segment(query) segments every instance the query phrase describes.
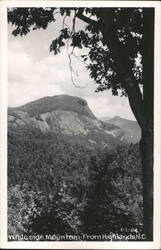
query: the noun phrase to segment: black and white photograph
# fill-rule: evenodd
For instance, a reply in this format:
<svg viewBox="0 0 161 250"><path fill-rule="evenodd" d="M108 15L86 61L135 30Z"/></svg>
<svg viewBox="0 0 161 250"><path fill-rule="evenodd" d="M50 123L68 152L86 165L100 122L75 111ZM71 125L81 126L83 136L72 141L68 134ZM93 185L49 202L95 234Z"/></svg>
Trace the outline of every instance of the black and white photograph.
<svg viewBox="0 0 161 250"><path fill-rule="evenodd" d="M7 164L6 168L7 176L6 190L7 238L8 246L21 243L34 243L42 244L48 241L54 249L54 242L63 243L63 247L71 242L78 244L81 250L81 244L96 244L98 250L98 243L104 243L108 250L108 244L121 244L125 242L130 244L152 244L157 240L156 248L153 244L151 249L159 249L158 240L160 215L156 216L156 212L160 212L157 204L159 193L156 189L159 185L157 177L159 161L155 160L157 143L155 135L158 127L155 126L156 113L157 85L155 64L156 54L156 5L143 5L144 1L128 6L128 1L125 5L100 4L96 1L92 3L72 1L62 4L46 1L41 5L28 1L26 5L10 5L6 7L7 25L7 112Z"/></svg>

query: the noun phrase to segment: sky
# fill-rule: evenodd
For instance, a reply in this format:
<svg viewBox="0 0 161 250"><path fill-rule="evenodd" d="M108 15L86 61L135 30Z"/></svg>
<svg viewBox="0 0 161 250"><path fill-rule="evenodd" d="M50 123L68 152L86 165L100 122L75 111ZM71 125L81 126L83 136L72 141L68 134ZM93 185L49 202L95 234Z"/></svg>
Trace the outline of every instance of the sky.
<svg viewBox="0 0 161 250"><path fill-rule="evenodd" d="M89 106L93 113L98 117L109 117L118 116L129 119L135 120L128 103L128 99L125 97L120 97L112 96L111 91L107 90L99 93L95 93L96 86L94 82L90 77L87 70L85 70L84 65L73 58L72 61L73 69L78 72L78 77L75 78L74 82L77 86L74 85L71 79L71 73L69 65L69 59L67 55L67 49L65 48L57 55L55 55L49 51L49 47L53 39L56 38L59 33L60 28L62 28L62 22L58 16L58 23L50 24L46 30L40 30L32 31L24 37L14 37L11 33L13 27L9 24L8 31L8 106L12 107L19 106L34 100L47 96L61 95L64 94L81 97L87 100ZM78 27L84 24L79 23Z"/></svg>

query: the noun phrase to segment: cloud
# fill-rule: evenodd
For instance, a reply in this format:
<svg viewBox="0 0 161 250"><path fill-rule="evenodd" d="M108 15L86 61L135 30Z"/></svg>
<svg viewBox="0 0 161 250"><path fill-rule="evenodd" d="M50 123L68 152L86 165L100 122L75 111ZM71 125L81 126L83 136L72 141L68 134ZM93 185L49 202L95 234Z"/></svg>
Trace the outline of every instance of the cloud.
<svg viewBox="0 0 161 250"><path fill-rule="evenodd" d="M15 106L20 105L26 102L48 95L54 95L63 94L66 92L61 88L61 83L69 79L70 78L70 74L65 63L62 59L64 55L62 54L58 56L54 57L51 55L42 60L36 61L25 52L19 42L15 42L17 43L13 43L13 47L10 47L8 53L8 73L9 71L8 79L9 83L8 96L9 94L8 100L10 106Z"/></svg>
<svg viewBox="0 0 161 250"><path fill-rule="evenodd" d="M51 53L49 54L47 49L44 45L44 41L37 39L38 46L42 48L41 57L32 54L31 51L28 53L30 45L36 46L36 42L30 42L24 46L23 41L15 38L10 40L9 44L8 53L8 102L9 106L18 106L45 96L50 96L62 94L66 94L85 98L95 115L99 117L104 116L110 116L119 115L126 118L134 119L126 98L114 97L109 90L99 93L95 93L94 91L96 87L93 81L89 76L88 72L85 72L83 65L77 62L77 60L72 60L73 70L78 72L79 76L75 78L75 82L78 86L82 86L82 88L75 87L71 79L71 73L69 67L69 60L66 49L62 50L61 53L55 56ZM35 49L32 46L32 51Z"/></svg>
<svg viewBox="0 0 161 250"><path fill-rule="evenodd" d="M10 88L8 96L9 106L19 106L29 102L40 98L44 96L48 96L52 95L53 92L54 94L55 95L64 94L64 93L60 88L58 85L53 85L49 90L44 84L40 84L37 89L33 84L24 84L26 85L21 84L21 85L17 82L12 82L12 88Z"/></svg>
<svg viewBox="0 0 161 250"><path fill-rule="evenodd" d="M121 105L119 97L116 97L110 96L110 95L109 91L108 93L98 97L97 99L95 98L87 98L88 104L91 109L96 116L99 117L107 117L105 116L112 117L118 115L125 118L134 119L133 115L131 112L127 102L128 100L124 98L124 103L125 104ZM115 99L115 103L111 102L111 100L114 100L114 97Z"/></svg>

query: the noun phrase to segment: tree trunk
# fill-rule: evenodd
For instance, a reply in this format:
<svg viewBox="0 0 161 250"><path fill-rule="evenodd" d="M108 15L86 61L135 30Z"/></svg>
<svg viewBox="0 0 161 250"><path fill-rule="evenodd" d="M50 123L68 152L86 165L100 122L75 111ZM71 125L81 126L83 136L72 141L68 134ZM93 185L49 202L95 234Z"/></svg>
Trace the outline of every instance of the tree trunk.
<svg viewBox="0 0 161 250"><path fill-rule="evenodd" d="M124 50L121 46L116 35L115 26L113 22L113 17L110 9L107 16L107 11L102 10L102 16L104 16L104 22L100 23L100 28L105 41L117 66L117 70L121 80L122 85L125 89L128 96L130 106L134 115L142 130L142 134L140 143L140 147L142 159L142 171L143 193L143 230L146 235L146 241L153 241L153 114L154 92L154 8L143 8L143 40L141 48L143 71L142 83L143 85L143 95L140 91L139 87L135 81L133 74L129 65L128 59Z"/></svg>
<svg viewBox="0 0 161 250"><path fill-rule="evenodd" d="M144 113L146 120L146 126L142 128L142 138L140 144L141 153L142 157L142 167L143 189L143 229L146 236L146 240L151 241L153 240L153 181L154 183L153 176L153 149L154 151L153 144L153 140L154 106L154 8L145 8L143 11L143 30L144 28L143 37L143 49L142 53L143 73L143 95Z"/></svg>
<svg viewBox="0 0 161 250"><path fill-rule="evenodd" d="M143 190L143 231L146 236L146 240L148 241L152 241L153 239L153 133L152 129L142 129L142 137L140 143L140 147L142 158L142 170Z"/></svg>

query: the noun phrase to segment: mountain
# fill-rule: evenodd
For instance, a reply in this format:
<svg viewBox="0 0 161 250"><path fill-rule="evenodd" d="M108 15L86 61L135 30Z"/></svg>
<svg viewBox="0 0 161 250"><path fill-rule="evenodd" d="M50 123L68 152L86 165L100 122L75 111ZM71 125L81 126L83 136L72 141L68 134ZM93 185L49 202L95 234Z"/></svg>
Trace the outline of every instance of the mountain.
<svg viewBox="0 0 161 250"><path fill-rule="evenodd" d="M104 119L104 123L105 121L108 125L109 124L115 125L119 127L123 130L124 134L124 138L127 142L131 142L134 143L139 142L139 141L141 137L141 130L137 122L135 121L130 120L122 118L118 116L116 116L111 119Z"/></svg>
<svg viewBox="0 0 161 250"><path fill-rule="evenodd" d="M98 119L104 122L106 122L112 118L108 116L104 117L101 117Z"/></svg>
<svg viewBox="0 0 161 250"><path fill-rule="evenodd" d="M89 108L87 102L81 98L63 95L63 96L46 97L26 104L22 106L8 109L8 142L7 153L8 157L7 161L8 167L8 235L44 235L44 240L47 235L64 235L67 233L71 235L79 235L93 233L98 234L107 233L109 234L119 232L120 228L130 228L135 225L139 225L142 221L142 206L141 161L138 144L126 144L123 129L114 124L103 122L96 118ZM8 238L10 241L15 239Z"/></svg>
<svg viewBox="0 0 161 250"><path fill-rule="evenodd" d="M10 128L36 128L40 130L45 133L48 132L59 133L71 136L80 136L85 138L92 144L100 143L102 145L106 146L111 147L111 145L119 142L123 140L123 130L115 124L105 123L97 119L89 108L87 103L84 99L72 96L64 95L58 95L60 96L45 97L18 107L8 109L8 124Z"/></svg>
<svg viewBox="0 0 161 250"><path fill-rule="evenodd" d="M74 97L76 96L62 95L58 95L56 96L50 96L44 97L21 106L14 108L9 108L10 111L21 111L26 112L32 117L49 112L56 111L70 111L93 118L95 118L94 114L92 112L89 108L86 101L82 98Z"/></svg>

